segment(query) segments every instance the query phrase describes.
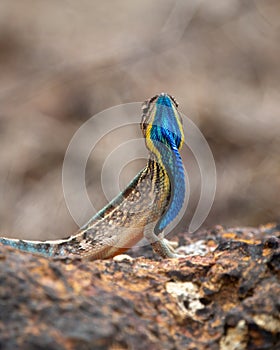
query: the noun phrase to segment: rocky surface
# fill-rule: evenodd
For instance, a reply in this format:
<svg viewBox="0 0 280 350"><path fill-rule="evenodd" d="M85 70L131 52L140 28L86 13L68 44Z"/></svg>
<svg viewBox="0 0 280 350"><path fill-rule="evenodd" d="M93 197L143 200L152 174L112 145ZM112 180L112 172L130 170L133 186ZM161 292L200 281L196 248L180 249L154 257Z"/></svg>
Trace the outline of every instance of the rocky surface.
<svg viewBox="0 0 280 350"><path fill-rule="evenodd" d="M141 250L130 252L138 258L123 256L108 260L87 262L79 260L52 260L19 252L7 247L0 246L0 349L186 349L241 350L280 349L280 225L267 225L256 229L245 228L225 229L220 226L208 231L202 231L192 235L183 234L179 235L180 249L190 252L190 246L194 251L199 251L201 255L190 255L183 259L165 260L155 259L148 248L144 249L147 257L140 257Z"/></svg>

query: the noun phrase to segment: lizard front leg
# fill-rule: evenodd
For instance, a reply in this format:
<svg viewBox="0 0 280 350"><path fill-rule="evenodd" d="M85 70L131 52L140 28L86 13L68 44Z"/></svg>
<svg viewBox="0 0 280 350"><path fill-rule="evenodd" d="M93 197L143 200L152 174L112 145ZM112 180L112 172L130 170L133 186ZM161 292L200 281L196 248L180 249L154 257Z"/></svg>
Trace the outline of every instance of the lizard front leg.
<svg viewBox="0 0 280 350"><path fill-rule="evenodd" d="M155 224L148 224L145 229L144 232L144 236L150 244L152 246L153 250L156 254L158 254L163 258L180 258L184 257L184 255L176 254L174 248L174 244L176 244L176 242L171 242L164 238L163 231L158 237L154 232L154 230Z"/></svg>

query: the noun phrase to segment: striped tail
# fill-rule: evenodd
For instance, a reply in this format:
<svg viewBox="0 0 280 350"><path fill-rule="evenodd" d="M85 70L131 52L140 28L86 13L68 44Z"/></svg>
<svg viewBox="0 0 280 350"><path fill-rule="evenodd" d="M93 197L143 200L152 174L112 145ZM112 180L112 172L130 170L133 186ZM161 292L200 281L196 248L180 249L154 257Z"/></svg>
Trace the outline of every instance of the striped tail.
<svg viewBox="0 0 280 350"><path fill-rule="evenodd" d="M54 250L54 248L52 244L44 242L37 241L33 241L4 238L2 236L0 239L0 243L7 246L18 249L22 251L35 254L39 254L48 257L53 256Z"/></svg>

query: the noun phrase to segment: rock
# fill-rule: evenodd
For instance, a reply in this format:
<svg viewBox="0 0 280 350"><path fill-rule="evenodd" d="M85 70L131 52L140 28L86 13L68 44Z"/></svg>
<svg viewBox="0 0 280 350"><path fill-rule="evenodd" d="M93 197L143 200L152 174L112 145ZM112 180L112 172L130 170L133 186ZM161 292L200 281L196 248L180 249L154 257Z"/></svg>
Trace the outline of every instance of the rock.
<svg viewBox="0 0 280 350"><path fill-rule="evenodd" d="M280 349L280 225L266 225L257 229L245 228L225 229L220 226L190 235L186 233L178 235L180 245L194 245L199 241L199 247L203 246L203 256L192 255L181 259L166 260L139 257L140 249L129 254L135 256L138 252L138 257L133 259L113 259L92 261L72 260L53 260L20 252L13 249L0 246L0 349L177 349L199 349L243 350ZM149 257L151 251L146 248Z"/></svg>

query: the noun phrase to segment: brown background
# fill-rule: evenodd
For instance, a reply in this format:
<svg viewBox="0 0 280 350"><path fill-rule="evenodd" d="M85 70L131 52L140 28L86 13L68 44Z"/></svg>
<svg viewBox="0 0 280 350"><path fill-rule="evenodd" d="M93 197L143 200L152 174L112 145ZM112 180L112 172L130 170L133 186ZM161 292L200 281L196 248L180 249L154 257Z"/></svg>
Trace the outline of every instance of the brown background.
<svg viewBox="0 0 280 350"><path fill-rule="evenodd" d="M221 224L230 225L254 225L279 220L280 203L279 199L280 91L280 4L278 0L254 1L223 0L207 1L135 1L121 0L104 2L87 0L82 1L2 0L0 6L0 199L1 231L3 235L33 239L62 237L75 230L76 226L65 206L61 181L61 168L67 145L80 125L97 112L121 103L142 101L163 90L176 96L182 112L191 118L201 129L208 141L215 157L218 174L218 186L214 205L205 225ZM90 194L99 208L106 202L101 193L99 173L107 150L101 149L88 166L87 177ZM139 162L122 176L124 184L141 166ZM192 210L179 228L187 228Z"/></svg>

